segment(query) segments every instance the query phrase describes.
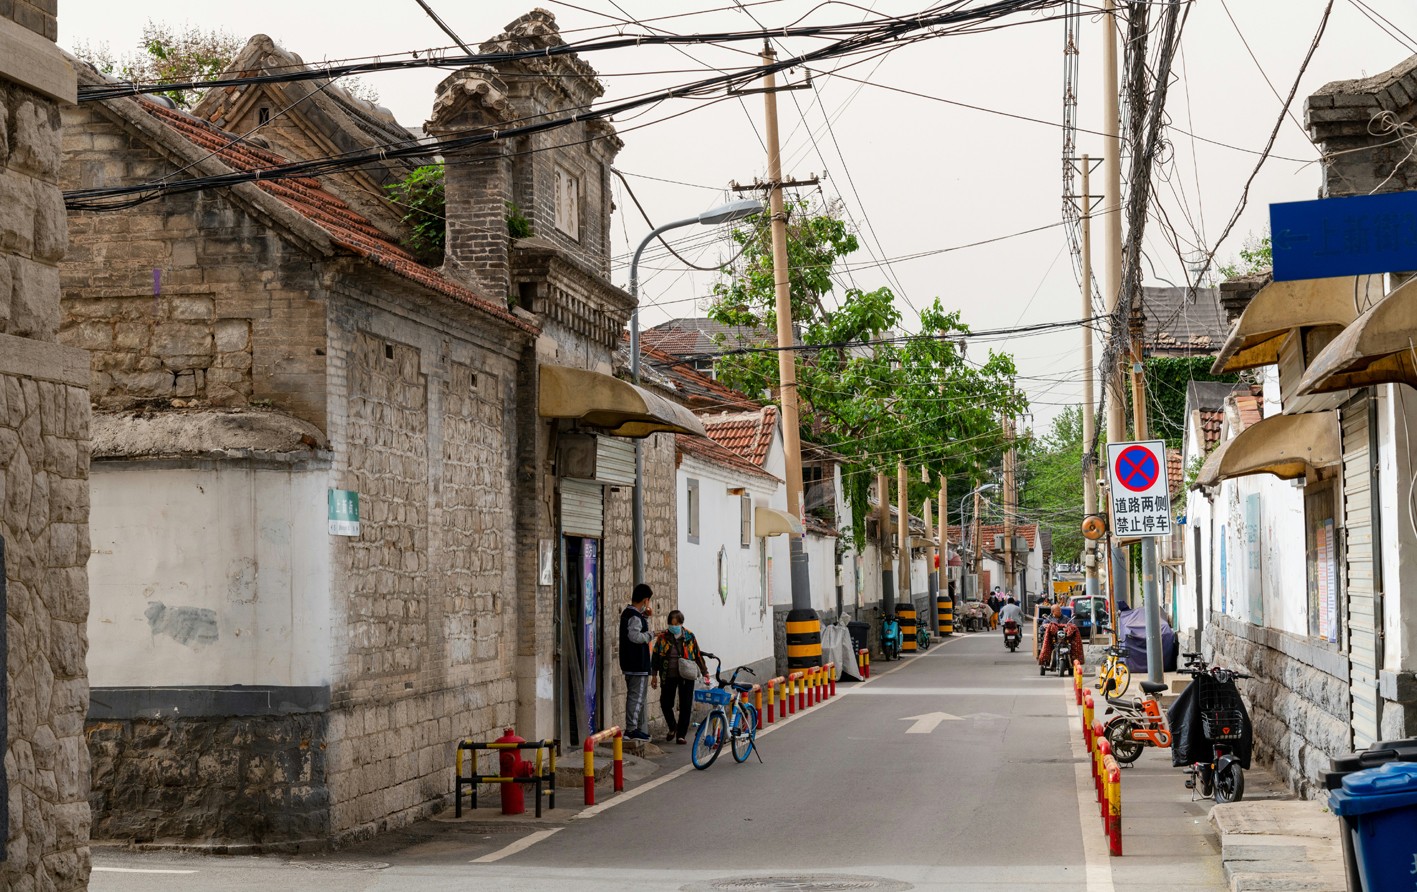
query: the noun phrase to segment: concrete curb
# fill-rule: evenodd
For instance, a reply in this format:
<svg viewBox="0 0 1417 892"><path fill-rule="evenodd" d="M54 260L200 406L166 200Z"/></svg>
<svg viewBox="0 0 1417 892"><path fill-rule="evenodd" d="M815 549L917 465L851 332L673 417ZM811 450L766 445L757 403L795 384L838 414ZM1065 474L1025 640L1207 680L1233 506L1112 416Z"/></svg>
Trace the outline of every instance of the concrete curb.
<svg viewBox="0 0 1417 892"><path fill-rule="evenodd" d="M1266 892L1282 890L1302 890L1306 892L1347 892L1343 854L1338 837L1337 819L1318 802L1299 800L1268 800L1217 805L1211 810L1210 822L1220 839L1223 866L1232 892Z"/></svg>

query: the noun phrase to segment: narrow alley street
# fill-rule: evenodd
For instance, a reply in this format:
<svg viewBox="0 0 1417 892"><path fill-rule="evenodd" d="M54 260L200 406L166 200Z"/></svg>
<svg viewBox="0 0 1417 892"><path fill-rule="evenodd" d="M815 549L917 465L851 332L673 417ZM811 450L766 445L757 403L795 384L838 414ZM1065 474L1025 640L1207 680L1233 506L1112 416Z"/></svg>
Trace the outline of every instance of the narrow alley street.
<svg viewBox="0 0 1417 892"><path fill-rule="evenodd" d="M267 889L296 884L311 890L593 889L698 890L804 888L1109 890L1143 880L1150 888L1186 892L1227 888L1204 824L1209 802L1193 803L1164 755L1149 752L1128 775L1165 774L1165 806L1127 816L1140 833L1128 858L1110 860L1097 822L1068 680L1039 674L1026 646L1010 654L992 632L953 637L902 663L878 663L869 682L839 686L838 697L768 728L759 738L764 760L736 764L725 754L706 771L693 770L685 747L670 747L659 772L575 816L563 808L549 813L535 834L488 832L488 824L443 825L446 831L400 847L387 838L324 856L221 857L95 849L92 889L102 892L202 888L210 890ZM1162 833L1166 845L1149 848L1146 834Z"/></svg>

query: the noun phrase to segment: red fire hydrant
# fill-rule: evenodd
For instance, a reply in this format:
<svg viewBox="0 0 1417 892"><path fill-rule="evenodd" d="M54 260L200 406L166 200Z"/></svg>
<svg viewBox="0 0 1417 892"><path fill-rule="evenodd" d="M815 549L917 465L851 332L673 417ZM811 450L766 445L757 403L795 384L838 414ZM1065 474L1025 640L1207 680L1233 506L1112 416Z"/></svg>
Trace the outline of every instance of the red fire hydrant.
<svg viewBox="0 0 1417 892"><path fill-rule="evenodd" d="M520 750L506 749L499 752L499 772L502 777L531 777L534 772L534 763L521 759ZM523 814L525 810L524 792L520 783L510 782L501 784L501 813L505 815ZM500 744L516 744L525 743L524 739L516 735L512 727L504 728L504 734L494 742Z"/></svg>

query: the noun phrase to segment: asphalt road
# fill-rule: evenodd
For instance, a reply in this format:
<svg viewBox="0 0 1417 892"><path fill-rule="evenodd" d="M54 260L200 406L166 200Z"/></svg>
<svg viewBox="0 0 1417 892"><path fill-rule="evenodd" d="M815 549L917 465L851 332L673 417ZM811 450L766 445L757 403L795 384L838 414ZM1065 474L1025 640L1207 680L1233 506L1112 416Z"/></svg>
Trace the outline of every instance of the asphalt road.
<svg viewBox="0 0 1417 892"><path fill-rule="evenodd" d="M1093 890L1108 857L1091 821L1084 839L1079 784L1087 769L1068 718L1067 681L1039 676L1026 641L1016 654L1006 651L997 632L947 638L924 654L896 663L876 663L871 681L838 687L838 697L766 729L759 739L763 762L734 763L727 751L705 772L689 767L687 747L671 747L665 770L601 805L535 834L429 823L327 856L230 858L96 849L91 888L100 892L162 892L169 889L262 890L293 884L304 890L589 890L890 889ZM944 713L935 726L916 717Z"/></svg>

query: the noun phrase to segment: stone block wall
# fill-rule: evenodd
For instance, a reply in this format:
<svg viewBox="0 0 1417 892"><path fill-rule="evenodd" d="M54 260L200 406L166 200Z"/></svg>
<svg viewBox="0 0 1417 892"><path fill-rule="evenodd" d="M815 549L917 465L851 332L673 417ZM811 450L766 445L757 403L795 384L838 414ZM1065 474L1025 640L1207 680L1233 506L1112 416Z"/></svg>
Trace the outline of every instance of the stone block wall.
<svg viewBox="0 0 1417 892"><path fill-rule="evenodd" d="M0 864L0 887L17 892L86 889L89 872L89 762L82 731L89 698L87 677L89 408L86 355L54 343L59 322L59 261L66 247L65 213L58 183L60 156L60 101L73 101L74 76L52 42L57 33L57 0L16 0L0 4L0 545L0 597L7 623L0 631L0 656L5 662L0 694L0 745L4 746L3 784L0 788L0 823L5 859ZM24 71L13 68L14 58L28 58Z"/></svg>
<svg viewBox="0 0 1417 892"><path fill-rule="evenodd" d="M1242 668L1256 678L1240 683L1254 726L1254 758L1304 798L1320 797L1319 773L1329 769L1330 758L1351 751L1349 688L1346 659L1334 649L1277 630L1256 626L1213 612L1204 629L1205 650L1216 664Z"/></svg>
<svg viewBox="0 0 1417 892"><path fill-rule="evenodd" d="M516 517L512 497L515 460L517 354L501 345L459 339L421 314L439 312L459 323L458 311L429 305L398 314L376 296L375 282L349 283L349 296L338 299L330 322L331 442L336 454L335 485L360 492L361 535L333 543L332 633L334 638L328 758L331 839L347 841L428 816L445 804L452 789L454 745L459 738L491 739L517 720L516 641L521 618L516 590Z"/></svg>
<svg viewBox="0 0 1417 892"><path fill-rule="evenodd" d="M235 840L257 844L323 844L329 825L326 715L317 713L288 716L256 716L106 720L90 722L87 734L92 759L94 838L139 842Z"/></svg>
<svg viewBox="0 0 1417 892"><path fill-rule="evenodd" d="M231 192L215 190L143 204L119 213L75 213L69 221L70 249L61 267L64 296L60 341L93 353L93 405L102 410L169 405L173 399L192 406L243 406L268 403L325 429L325 308L309 255L257 218ZM143 181L176 169L141 138L89 106L65 110L63 187L80 188Z"/></svg>

